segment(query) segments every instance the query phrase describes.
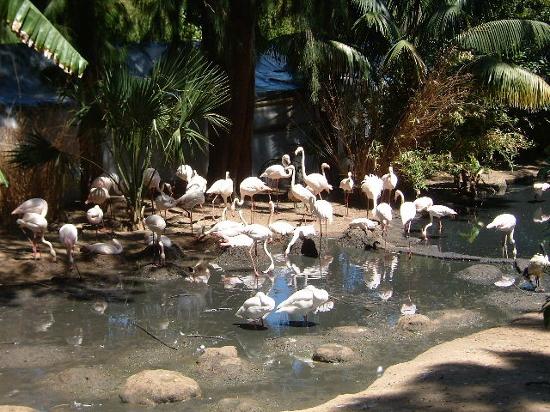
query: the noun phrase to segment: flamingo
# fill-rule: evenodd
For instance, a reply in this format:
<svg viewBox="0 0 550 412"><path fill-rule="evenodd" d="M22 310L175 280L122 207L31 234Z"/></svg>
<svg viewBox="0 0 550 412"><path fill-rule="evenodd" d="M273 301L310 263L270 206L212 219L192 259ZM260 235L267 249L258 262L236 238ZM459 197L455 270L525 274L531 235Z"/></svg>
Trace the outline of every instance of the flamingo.
<svg viewBox="0 0 550 412"><path fill-rule="evenodd" d="M220 246L225 247L245 247L249 248L253 246L254 240L247 235L241 233L234 236L229 236L222 232L216 233L220 238Z"/></svg>
<svg viewBox="0 0 550 412"><path fill-rule="evenodd" d="M383 202L376 206L375 212L375 216L377 220L381 223L382 231L384 239L384 249L386 249L387 230L392 220L392 207L387 203Z"/></svg>
<svg viewBox="0 0 550 412"><path fill-rule="evenodd" d="M408 235L410 234L410 229L412 221L415 219L417 211L416 206L413 202L406 202L403 193L399 190L395 190L395 201L399 197L401 201L400 209L399 210L400 216L402 223L404 232Z"/></svg>
<svg viewBox="0 0 550 412"><path fill-rule="evenodd" d="M291 224L284 220L278 220L272 223L272 220L274 212L275 206L273 202L269 200L270 213L267 225L272 232L277 234L281 236L285 236L294 232L295 226Z"/></svg>
<svg viewBox="0 0 550 412"><path fill-rule="evenodd" d="M185 277L184 279L189 282L196 283L208 284L209 279L211 274L207 263L201 259L193 267L189 267L189 272L190 276Z"/></svg>
<svg viewBox="0 0 550 412"><path fill-rule="evenodd" d="M120 183L120 178L116 173L112 172L113 173L104 173L93 180L90 186L92 188L106 188L109 192L112 188L115 193L120 195L121 193L119 185Z"/></svg>
<svg viewBox="0 0 550 412"><path fill-rule="evenodd" d="M268 316L272 312L275 307L275 300L268 296L264 293L260 291L256 293L256 295L246 300L243 304L238 310L235 315L238 317L246 319L249 321L260 321L263 328L264 326L264 318Z"/></svg>
<svg viewBox="0 0 550 412"><path fill-rule="evenodd" d="M92 187L84 204L93 204L102 205L107 202L109 207L110 207L112 216L114 217L114 210L112 205L110 202L115 199L124 198L124 196L111 196L106 188L96 188Z"/></svg>
<svg viewBox="0 0 550 412"><path fill-rule="evenodd" d="M347 178L342 179L339 185L339 188L343 190L345 194L346 210L346 216L348 216L349 196L353 191L354 183L351 171L349 171L347 175Z"/></svg>
<svg viewBox="0 0 550 412"><path fill-rule="evenodd" d="M228 238L236 236L242 233L242 230L244 226L243 223L226 220L227 206L222 212L221 220L214 225L204 233L201 237L207 236L211 234L215 235L228 237ZM232 203L235 204L235 199Z"/></svg>
<svg viewBox="0 0 550 412"><path fill-rule="evenodd" d="M426 210L430 217L430 221L422 230L422 237L427 240L427 229L433 225L433 217L438 218L439 222L439 234L442 230L442 225L441 218L448 216L453 216L457 215L457 212L450 208L443 205L431 205Z"/></svg>
<svg viewBox="0 0 550 412"><path fill-rule="evenodd" d="M224 201L224 205L227 209L228 204L226 199L230 198L234 191L233 186L233 180L228 176L231 174L226 170L225 179L220 179L214 182L210 188L206 192L206 194L216 194L212 202L212 214L214 214L214 203L219 195Z"/></svg>
<svg viewBox="0 0 550 412"><path fill-rule="evenodd" d="M158 210L161 214L163 210L165 214L165 219L167 216L167 211L172 208L177 206L177 201L172 196L167 194L163 191L158 195L154 198L155 205Z"/></svg>
<svg viewBox="0 0 550 412"><path fill-rule="evenodd" d="M180 179L185 182L188 182L192 177L194 173L194 172L191 166L187 165L184 164L179 166L176 171L176 176Z"/></svg>
<svg viewBox="0 0 550 412"><path fill-rule="evenodd" d="M543 193L549 189L550 189L550 184L545 182L537 182L533 184L533 188L534 192L535 200L540 200L543 195Z"/></svg>
<svg viewBox="0 0 550 412"><path fill-rule="evenodd" d="M31 243L33 250L33 258L36 259L37 252L40 254L39 248L38 247L37 238L40 238L40 242L48 246L50 251L50 253L53 257L54 263L56 260L56 253L51 243L44 238L44 234L47 229L47 221L43 215L37 213L31 212L29 213L25 213L22 218L16 220L16 224L22 229L25 234L24 229L30 230L33 234L33 239L28 239Z"/></svg>
<svg viewBox="0 0 550 412"><path fill-rule="evenodd" d="M492 222L487 225L487 229L495 229L499 231L504 233L504 239L502 247L502 254L508 259L508 241L513 247L513 256L516 260L517 252L514 237L513 237L516 224L516 219L514 215L510 214L501 214L496 216Z"/></svg>
<svg viewBox="0 0 550 412"><path fill-rule="evenodd" d="M326 312L331 310L334 306L333 302L329 300L329 295L327 291L323 289L319 289L312 285L305 286L305 288L295 292L277 306L275 313L286 313L290 315L294 315L303 316L305 325L307 325L307 317L308 313Z"/></svg>
<svg viewBox="0 0 550 412"><path fill-rule="evenodd" d="M376 209L378 200L382 192L383 188L383 181L377 176L373 174L368 174L370 175L366 175L361 183L361 188L362 192L366 195L367 199L367 218L369 214L368 202L368 198L373 200L373 211Z"/></svg>
<svg viewBox="0 0 550 412"><path fill-rule="evenodd" d="M190 219L191 231L193 231L193 209L198 205L203 205L205 201L205 196L204 192L200 190L195 186L185 192L186 193L176 200L176 205L180 207L188 213Z"/></svg>
<svg viewBox="0 0 550 412"><path fill-rule="evenodd" d="M550 261L546 252L543 244L541 242L540 246L541 252L534 255L530 260L528 265L522 273L517 264L517 262L513 262L515 263L516 270L521 273L525 279L532 283L532 278L535 277L535 287L538 288L540 287L540 279L543 275L545 271L550 265Z"/></svg>
<svg viewBox="0 0 550 412"><path fill-rule="evenodd" d="M260 178L265 178L269 180L274 180L276 183L276 194L277 210L278 208L279 184L279 180L289 178L291 177L291 172L287 172L286 167L291 164L290 157L287 153L282 156L281 163L283 164L278 164L270 166L260 175Z"/></svg>
<svg viewBox="0 0 550 412"><path fill-rule="evenodd" d="M240 233L247 235L254 241L248 252L251 259L253 265L254 273L259 276L254 260L252 256L252 248L256 246L258 242L264 241L264 249L269 258L271 256L267 249L267 241L273 239L273 234L271 230L267 227L260 224L247 224L242 214L242 209L238 213L240 218L244 225ZM269 268L262 273L266 273L273 269L274 264L271 258L271 264Z"/></svg>
<svg viewBox="0 0 550 412"><path fill-rule="evenodd" d="M88 253L106 255L117 255L123 253L123 247L121 243L117 239L113 238L112 240L112 244L106 243L96 243L89 245L83 245L81 249L85 252Z"/></svg>
<svg viewBox="0 0 550 412"><path fill-rule="evenodd" d="M164 246L162 242L160 241L160 237L164 231L166 227L166 222L161 216L157 215L149 215L144 221L145 226L153 233L153 237L156 241L155 242L160 251L159 261L159 265L163 266L165 262Z"/></svg>
<svg viewBox="0 0 550 412"><path fill-rule="evenodd" d="M99 205L95 205L95 206L87 210L86 215L88 221L91 225L95 227L96 231L96 238L97 236L98 228L97 230L98 225L102 223L103 221L103 212L100 206Z"/></svg>
<svg viewBox="0 0 550 412"><path fill-rule="evenodd" d="M390 201L392 192L396 187L398 180L397 176L394 174L392 166L388 166L388 173L383 175L381 179L382 179L383 183L383 192L388 191L388 204Z"/></svg>
<svg viewBox="0 0 550 412"><path fill-rule="evenodd" d="M321 166L321 170L323 174L317 173L307 174L305 168L305 153L303 147L299 146L295 151L295 155L301 154L301 164L303 179L305 183L311 190L315 196L319 195L321 198L321 192L324 191L330 192L333 188L328 182L324 173L325 168L330 168L329 164L323 163Z"/></svg>
<svg viewBox="0 0 550 412"><path fill-rule="evenodd" d="M187 192L195 190L196 191L206 192L207 188L207 180L196 172L196 170L193 170L189 180L187 181L187 185L186 190Z"/></svg>
<svg viewBox="0 0 550 412"><path fill-rule="evenodd" d="M328 231L328 224L333 222L333 210L332 206L328 201L324 200L318 200L314 197L310 197L309 200L311 210L314 216L316 216L319 221L320 235L322 239L322 221L324 220L326 224L326 231Z"/></svg>
<svg viewBox="0 0 550 412"><path fill-rule="evenodd" d="M362 228L365 232L368 230L373 231L378 226L378 222L371 220L367 218L357 218L352 220L349 224L349 228L357 228L355 227Z"/></svg>
<svg viewBox="0 0 550 412"><path fill-rule="evenodd" d="M251 198L251 223L254 219L254 196L258 194L269 193L272 189L263 182L263 181L256 177L247 177L241 182L239 187L240 191L240 199L237 204L241 207L244 203L246 195Z"/></svg>
<svg viewBox="0 0 550 412"><path fill-rule="evenodd" d="M72 268L74 265L74 260L73 256L75 244L77 243L78 239L78 232L76 227L72 224L64 224L59 230L59 237L60 241L65 247L67 252L68 260Z"/></svg>
<svg viewBox="0 0 550 412"><path fill-rule="evenodd" d="M289 242L285 250L285 256L288 256L292 247L296 242L300 238L304 239L305 238L310 238L316 235L315 227L312 225L305 225L303 226L298 226L294 231L293 236Z"/></svg>
<svg viewBox="0 0 550 412"><path fill-rule="evenodd" d="M419 197L413 201L414 204L418 213L421 213L425 211L431 206L433 206L433 201L431 197L424 196L420 197Z"/></svg>
<svg viewBox="0 0 550 412"><path fill-rule="evenodd" d="M309 199L313 197L315 199L315 195L310 191L300 184L295 184L295 173L296 173L294 165L290 165L286 168L291 170L292 177L291 179L290 194L296 199L303 203L307 211L309 204ZM305 211L303 217L305 221Z"/></svg>
<svg viewBox="0 0 550 412"><path fill-rule="evenodd" d="M32 198L25 201L15 209L11 213L11 215L23 215L29 213L34 213L38 214L43 217L46 217L48 210L48 205L47 201L41 198Z"/></svg>

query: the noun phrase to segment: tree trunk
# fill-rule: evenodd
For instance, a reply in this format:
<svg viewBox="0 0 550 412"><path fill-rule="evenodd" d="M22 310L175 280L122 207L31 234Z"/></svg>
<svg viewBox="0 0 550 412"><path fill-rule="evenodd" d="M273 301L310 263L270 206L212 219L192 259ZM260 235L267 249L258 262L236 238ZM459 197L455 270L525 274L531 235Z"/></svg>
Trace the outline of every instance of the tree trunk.
<svg viewBox="0 0 550 412"><path fill-rule="evenodd" d="M252 163L251 154L251 143L253 128L255 97L255 24L256 20L255 5L255 0L243 0L238 2L234 1L230 3L229 18L226 35L228 52L225 59L225 64L230 80L231 100L227 108L227 113L232 123L229 133L211 134L211 139L208 180L220 179L227 169L235 181L239 182L246 177L250 176Z"/></svg>

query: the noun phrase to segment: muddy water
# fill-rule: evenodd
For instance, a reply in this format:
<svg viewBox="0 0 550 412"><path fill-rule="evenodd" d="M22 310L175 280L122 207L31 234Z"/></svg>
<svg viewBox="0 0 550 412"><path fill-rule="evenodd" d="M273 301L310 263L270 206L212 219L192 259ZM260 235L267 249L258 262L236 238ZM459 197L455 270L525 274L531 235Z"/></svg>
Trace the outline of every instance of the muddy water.
<svg viewBox="0 0 550 412"><path fill-rule="evenodd" d="M453 275L470 264L465 262L452 262L416 256L409 260L404 256L340 248L332 241L321 259L294 257L287 263L275 247L276 268L271 277L262 278L258 287L279 302L307 283L326 288L335 299L334 310L311 317L308 328L289 321L288 317L272 314L267 318L265 331L247 328L234 314L243 301L254 294L255 281L251 272L234 271L230 268L212 269L207 284L189 283L183 279L164 283L137 281L109 284L61 280L4 289L0 291L0 403L32 406L44 410L139 410L119 402L118 388L128 376L141 370L162 368L180 371L197 380L203 390L203 398L180 405L160 406L160 410L210 410L224 397L252 398L268 410L293 409L315 405L339 394L363 389L378 376L376 370L411 358L437 343L503 322L507 316L483 298L496 287L473 285ZM476 216L446 222L443 236L429 241L439 243L442 249L481 255L499 256L499 235L483 230L471 241L459 234L481 221L486 223L498 213L515 209L519 222L516 238L520 255L528 256L545 235L545 227L532 223L532 214L546 203L525 203L527 192L513 191L508 202L476 210ZM202 370L196 364L202 347L234 345L247 366L235 380ZM352 347L360 357L350 364L330 365L310 362L315 346L328 342L337 342ZM417 311L439 322L432 329L417 333L401 331L396 327L402 304L410 300L416 305ZM359 337L346 335L338 326L358 325L364 329ZM177 350L170 349L143 332L138 325ZM298 269L291 270L292 262Z"/></svg>

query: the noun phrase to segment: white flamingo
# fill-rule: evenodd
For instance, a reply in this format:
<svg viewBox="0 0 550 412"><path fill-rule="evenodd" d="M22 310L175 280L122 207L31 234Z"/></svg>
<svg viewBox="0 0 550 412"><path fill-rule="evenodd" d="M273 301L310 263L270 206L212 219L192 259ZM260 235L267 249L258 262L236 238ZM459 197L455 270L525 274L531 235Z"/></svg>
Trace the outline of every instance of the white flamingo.
<svg viewBox="0 0 550 412"><path fill-rule="evenodd" d="M326 227L325 236L328 229L328 224L333 222L333 210L332 206L329 201L323 200L318 200L314 197L309 198L311 213L319 220L320 235L321 239L323 237L322 226L322 222L325 221L325 229Z"/></svg>
<svg viewBox="0 0 550 412"><path fill-rule="evenodd" d="M188 192L193 190L200 191L204 193L207 189L207 180L203 177L198 174L196 170L193 170L189 180L188 179L187 184L186 191Z"/></svg>
<svg viewBox="0 0 550 412"><path fill-rule="evenodd" d="M354 218L349 224L349 228L361 228L366 232L367 230L371 231L375 230L378 225L378 222L371 220L367 218Z"/></svg>
<svg viewBox="0 0 550 412"><path fill-rule="evenodd" d="M291 178L291 172L285 168L291 164L290 157L288 154L284 154L281 160L281 164L272 165L265 169L265 170L260 176L260 178L265 178L269 180L272 180L276 182L276 194L277 210L278 208L279 186L280 179Z"/></svg>
<svg viewBox="0 0 550 412"><path fill-rule="evenodd" d="M382 179L377 176L373 174L368 174L370 175L366 175L361 183L361 188L362 192L366 195L367 199L367 218L369 215L369 207L368 200L371 199L373 200L373 206L372 211L376 210L378 200L382 192L383 188L383 183Z"/></svg>
<svg viewBox="0 0 550 412"><path fill-rule="evenodd" d="M180 207L188 213L190 220L191 231L193 231L193 209L198 205L202 206L205 201L205 193L197 188L198 187L194 186L192 188L187 190L186 193L177 199L176 200L176 205Z"/></svg>
<svg viewBox="0 0 550 412"><path fill-rule="evenodd" d="M349 198L350 193L354 192L353 191L354 186L354 182L352 178L352 173L350 170L347 175L347 178L342 179L339 185L339 188L343 190L345 194L346 210L346 216L348 216Z"/></svg>
<svg viewBox="0 0 550 412"><path fill-rule="evenodd" d="M399 190L395 190L395 200L400 197L401 202L399 210L400 216L402 223L404 232L408 235L410 234L410 230L412 222L415 219L417 211L415 204L412 202L406 202L403 193Z"/></svg>
<svg viewBox="0 0 550 412"><path fill-rule="evenodd" d="M233 180L229 177L230 173L226 170L225 179L220 179L214 182L210 188L205 192L208 194L216 194L212 202L212 212L214 215L214 203L218 196L222 198L224 202L224 206L227 207L228 205L228 198L230 198L234 191Z"/></svg>
<svg viewBox="0 0 550 412"><path fill-rule="evenodd" d="M279 220L272 222L275 206L273 202L269 200L270 213L267 225L272 232L276 234L282 236L286 236L294 232L295 226L291 224L284 220Z"/></svg>
<svg viewBox="0 0 550 412"><path fill-rule="evenodd" d="M219 221L209 229L203 233L202 237L210 235L224 236L229 238L241 234L244 226L242 223L229 220L226 220L227 207L223 209L222 214L221 220Z"/></svg>
<svg viewBox="0 0 550 412"><path fill-rule="evenodd" d="M111 243L96 243L89 245L83 245L81 249L85 252L88 253L106 255L117 255L123 253L123 247L121 243L117 239L113 238Z"/></svg>
<svg viewBox="0 0 550 412"><path fill-rule="evenodd" d="M258 194L269 193L271 190L271 188L258 178L253 176L245 178L239 185L240 198L237 203L239 206L243 206L246 196L250 197L251 201L251 222L255 221L254 220L254 196Z"/></svg>
<svg viewBox="0 0 550 412"><path fill-rule="evenodd" d="M111 173L104 173L93 180L90 186L92 188L106 188L109 192L112 188L114 193L120 195L121 193L119 185L120 185L120 180L119 175L113 172Z"/></svg>
<svg viewBox="0 0 550 412"><path fill-rule="evenodd" d="M73 255L75 246L78 240L78 232L76 227L72 224L64 224L59 230L59 238L61 243L65 246L68 258L69 264L70 262L71 267L74 266L74 259Z"/></svg>
<svg viewBox="0 0 550 412"><path fill-rule="evenodd" d="M270 256L271 263L268 269L262 272L266 273L274 269L274 263L271 255L267 249L267 241L272 240L273 234L271 230L267 227L263 225L259 224L247 224L242 214L242 209L238 213L240 218L244 225L241 231L241 233L246 235L250 237L254 242L252 246L250 247L248 252L251 259L253 265L254 273L259 276L252 254L252 249L256 246L258 242L264 242L264 250L269 258Z"/></svg>
<svg viewBox="0 0 550 412"><path fill-rule="evenodd" d="M444 217L457 215L457 212L450 208L446 206L442 205L431 205L426 210L430 217L430 222L423 227L422 232L422 237L427 240L427 229L433 225L433 217L437 218L439 221L439 234L442 230L442 223L441 219Z"/></svg>
<svg viewBox="0 0 550 412"><path fill-rule="evenodd" d="M155 243L159 249L160 253L159 258L159 264L160 266L164 265L165 261L164 244L159 240L166 227L166 223L164 219L159 215L151 215L144 219L144 224L153 234L154 240L155 238Z"/></svg>
<svg viewBox="0 0 550 412"><path fill-rule="evenodd" d="M492 222L487 225L487 229L495 229L499 231L504 233L504 239L502 247L502 254L508 259L508 241L513 247L513 256L516 260L517 252L514 237L513 237L516 224L516 219L514 215L510 214L501 214L496 216Z"/></svg>
<svg viewBox="0 0 550 412"><path fill-rule="evenodd" d="M100 206L96 204L95 206L87 210L86 215L88 221L91 225L95 227L96 231L96 236L97 238L98 227L103 221L103 212Z"/></svg>
<svg viewBox="0 0 550 412"><path fill-rule="evenodd" d="M41 198L32 198L25 201L21 204L15 209L11 213L11 215L23 215L29 213L34 213L38 214L43 217L46 217L48 210L48 205L47 201Z"/></svg>
<svg viewBox="0 0 550 412"><path fill-rule="evenodd" d="M545 272L550 266L550 261L547 254L543 244L540 244L541 252L536 254L530 259L527 267L526 267L522 273L521 271L518 266L516 261L514 262L515 266L519 273L521 273L525 279L532 283L532 278L535 277L535 287L538 288L540 287L540 278L542 278Z"/></svg>
<svg viewBox="0 0 550 412"><path fill-rule="evenodd" d="M417 197L413 202L415 206L418 213L421 213L425 211L431 206L433 206L433 201L431 197L423 196L421 197Z"/></svg>
<svg viewBox="0 0 550 412"><path fill-rule="evenodd" d="M48 246L51 254L56 262L56 253L52 245L49 241L45 240L44 235L47 229L47 221L44 216L40 214L31 212L24 214L22 218L17 219L16 223L22 230L26 229L32 232L33 236L32 241L29 237L33 250L33 258L36 259L37 257L37 253L40 254L37 239L42 243Z"/></svg>
<svg viewBox="0 0 550 412"><path fill-rule="evenodd" d="M293 236L289 242L285 250L285 256L288 256L292 247L298 239L309 239L316 235L315 227L312 225L306 225L302 226L298 226L294 231Z"/></svg>
<svg viewBox="0 0 550 412"><path fill-rule="evenodd" d="M383 202L378 204L375 210L375 217L381 224L383 232L387 232L387 228L390 224L392 220L392 207L387 203Z"/></svg>
<svg viewBox="0 0 550 412"><path fill-rule="evenodd" d="M534 192L535 200L540 200L542 197L544 192L550 189L550 184L545 182L537 182L533 184L533 188Z"/></svg>
<svg viewBox="0 0 550 412"><path fill-rule="evenodd" d="M260 321L263 328L264 326L264 318L268 316L272 312L275 307L275 300L268 296L264 293L260 291L256 293L256 295L246 300L236 313L236 316L253 322Z"/></svg>
<svg viewBox="0 0 550 412"><path fill-rule="evenodd" d="M324 173L325 168L330 168L329 164L323 163L321 167L323 174L317 173L312 173L308 175L305 169L305 153L303 147L299 146L295 151L295 156L301 154L301 159L302 177L307 187L309 187L316 197L318 194L321 198L321 192L324 191L330 192L333 188L328 182Z"/></svg>
<svg viewBox="0 0 550 412"><path fill-rule="evenodd" d="M191 166L187 165L184 164L179 166L176 171L176 176L180 179L185 182L188 182L192 177L194 173L194 172Z"/></svg>
<svg viewBox="0 0 550 412"><path fill-rule="evenodd" d="M308 210L309 204L309 199L316 196L312 192L305 188L303 185L295 183L295 173L296 173L294 165L290 165L286 168L291 170L292 177L291 178L290 195L291 193L292 197L303 203L306 210ZM303 215L305 221L305 211Z"/></svg>
<svg viewBox="0 0 550 412"><path fill-rule="evenodd" d="M393 190L396 188L398 180L397 176L394 174L392 166L388 166L388 173L383 175L381 179L382 179L383 183L383 192L388 191L388 203L390 203L391 195Z"/></svg>
<svg viewBox="0 0 550 412"><path fill-rule="evenodd" d="M245 247L249 248L254 245L254 240L248 236L244 234L237 234L233 236L229 236L222 232L215 234L220 237L220 246L225 247Z"/></svg>
<svg viewBox="0 0 550 412"><path fill-rule="evenodd" d="M91 188L86 201L85 200L85 204L91 204L102 205L106 203L111 210L112 217L114 217L114 211L112 203L113 200L122 198L123 200L125 196L111 196L106 188Z"/></svg>
<svg viewBox="0 0 550 412"><path fill-rule="evenodd" d="M310 313L327 312L331 310L334 306L333 302L329 300L329 295L327 291L323 289L319 289L312 285L305 286L305 288L295 292L277 306L276 313L286 313L290 315L302 316L304 318L304 322L307 326L307 315Z"/></svg>
<svg viewBox="0 0 550 412"><path fill-rule="evenodd" d="M156 206L156 208L159 212L159 214L163 212L164 210L165 215L165 219L167 216L167 212L168 210L177 206L177 202L175 198L170 195L163 192L162 192L154 198L154 202Z"/></svg>

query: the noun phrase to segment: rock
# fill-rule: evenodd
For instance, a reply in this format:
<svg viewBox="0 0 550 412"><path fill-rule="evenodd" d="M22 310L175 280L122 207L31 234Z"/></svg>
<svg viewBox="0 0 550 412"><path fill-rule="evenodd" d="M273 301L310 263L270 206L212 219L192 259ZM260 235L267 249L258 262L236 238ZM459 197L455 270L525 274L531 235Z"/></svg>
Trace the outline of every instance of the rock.
<svg viewBox="0 0 550 412"><path fill-rule="evenodd" d="M314 238L298 238L289 251L289 255L300 255L308 257L317 258L319 255L319 239L317 236L313 239ZM323 247L326 251L326 246L325 239L323 239Z"/></svg>
<svg viewBox="0 0 550 412"><path fill-rule="evenodd" d="M114 378L107 372L98 367L74 367L55 373L48 374L43 380L42 383L56 391L78 396L81 398L105 398L110 393L115 391L118 385Z"/></svg>
<svg viewBox="0 0 550 412"><path fill-rule="evenodd" d="M251 270L251 262L248 253L249 248L245 247L232 247L223 249L221 253L213 262L225 268L230 268L233 270ZM269 260L260 243L258 246L258 265L260 268L269 265Z"/></svg>
<svg viewBox="0 0 550 412"><path fill-rule="evenodd" d="M233 346L225 346L219 347L206 348L203 354L199 357L199 362L203 362L207 360L218 360L221 358L233 358L238 357L237 347Z"/></svg>
<svg viewBox="0 0 550 412"><path fill-rule="evenodd" d="M354 359L355 355L352 349L348 347L341 345L332 343L330 344L325 344L315 349L312 359L319 362L333 363L348 362Z"/></svg>
<svg viewBox="0 0 550 412"><path fill-rule="evenodd" d="M165 265L159 267L152 264L150 260L149 264L140 267L134 272L136 276L140 278L153 280L160 281L165 281L178 279L183 278L186 274L184 269L172 263L167 261Z"/></svg>
<svg viewBox="0 0 550 412"><path fill-rule="evenodd" d="M241 383L250 380L257 380L259 372L249 363L239 357L235 346L226 346L215 348L207 348L203 354L197 359L196 366L197 373L206 379L210 383L222 384L237 383Z"/></svg>
<svg viewBox="0 0 550 412"><path fill-rule="evenodd" d="M217 403L217 410L221 412L260 412L264 410L255 400L247 398L224 398Z"/></svg>
<svg viewBox="0 0 550 412"><path fill-rule="evenodd" d="M39 412L38 410L33 408L24 406L6 405L0 405L0 412Z"/></svg>
<svg viewBox="0 0 550 412"><path fill-rule="evenodd" d="M371 231L366 231L360 228L348 228L337 240L338 244L344 247L348 248L365 249L369 250L376 249L382 249L384 244L384 240L381 236L379 230Z"/></svg>
<svg viewBox="0 0 550 412"><path fill-rule="evenodd" d="M338 326L340 327L335 327L332 332L337 335L351 337L356 337L363 336L367 333L367 328L362 327L358 326Z"/></svg>
<svg viewBox="0 0 550 412"><path fill-rule="evenodd" d="M486 264L478 264L470 266L456 273L455 276L459 278L475 284L482 285L493 285L495 281L500 280L503 276L503 272L498 268L492 265Z"/></svg>
<svg viewBox="0 0 550 412"><path fill-rule="evenodd" d="M201 391L198 383L194 380L185 376L178 372L166 370L159 369L155 370L145 370L131 376L126 381L120 395L122 402L152 406L162 403L178 402L201 396Z"/></svg>
<svg viewBox="0 0 550 412"><path fill-rule="evenodd" d="M404 331L413 332L418 332L425 331L431 329L433 325L431 320L427 316L420 314L414 314L410 315L405 315L401 316L397 324L397 328Z"/></svg>
<svg viewBox="0 0 550 412"><path fill-rule="evenodd" d="M437 327L451 329L467 327L478 326L483 321L483 317L481 313L473 310L463 309L446 309L429 312L429 316L433 321L434 326L437 325Z"/></svg>

